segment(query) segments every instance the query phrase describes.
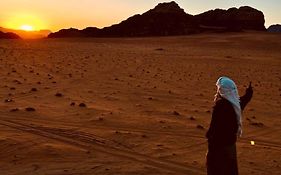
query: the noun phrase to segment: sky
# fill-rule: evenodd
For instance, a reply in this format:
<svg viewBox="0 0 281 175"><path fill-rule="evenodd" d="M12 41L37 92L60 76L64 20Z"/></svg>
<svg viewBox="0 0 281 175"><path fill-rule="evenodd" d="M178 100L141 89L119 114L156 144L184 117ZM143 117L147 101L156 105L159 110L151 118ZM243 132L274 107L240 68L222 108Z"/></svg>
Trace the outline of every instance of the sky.
<svg viewBox="0 0 281 175"><path fill-rule="evenodd" d="M141 14L154 7L161 2L168 2L170 1L160 0L0 0L0 26L3 27L16 29L35 30L48 29L53 31L57 31L63 28L68 28L72 27L82 29L91 26L99 27L100 28L112 25L120 22L135 14ZM227 9L231 7L250 6L262 11L265 15L267 27L273 24L281 24L281 15L280 10L281 4L281 0L175 0L185 11L185 12L193 15L198 14L211 9L220 8Z"/></svg>

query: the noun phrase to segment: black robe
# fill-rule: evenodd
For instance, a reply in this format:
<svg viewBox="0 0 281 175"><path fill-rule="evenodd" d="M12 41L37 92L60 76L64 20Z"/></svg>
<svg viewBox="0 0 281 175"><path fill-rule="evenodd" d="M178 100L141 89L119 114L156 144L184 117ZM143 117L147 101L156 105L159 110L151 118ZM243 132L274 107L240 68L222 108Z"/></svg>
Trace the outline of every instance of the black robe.
<svg viewBox="0 0 281 175"><path fill-rule="evenodd" d="M236 142L237 138L238 124L236 114L234 109L231 103L227 100L223 98L219 98L221 99L217 100L213 109L212 118L211 123L209 129L206 134L208 141L207 167L208 175L238 175L238 171L236 151ZM240 97L241 110L243 110L252 97L253 92L251 88L247 88L245 96Z"/></svg>

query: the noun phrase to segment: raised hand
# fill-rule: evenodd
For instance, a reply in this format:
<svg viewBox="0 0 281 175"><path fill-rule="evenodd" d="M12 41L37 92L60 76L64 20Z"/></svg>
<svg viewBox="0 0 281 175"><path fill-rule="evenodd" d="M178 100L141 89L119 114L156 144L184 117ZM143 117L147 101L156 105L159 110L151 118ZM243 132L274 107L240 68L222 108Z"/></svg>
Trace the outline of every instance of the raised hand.
<svg viewBox="0 0 281 175"><path fill-rule="evenodd" d="M253 90L252 83L250 80L249 85L246 90L246 93L249 94L253 94Z"/></svg>

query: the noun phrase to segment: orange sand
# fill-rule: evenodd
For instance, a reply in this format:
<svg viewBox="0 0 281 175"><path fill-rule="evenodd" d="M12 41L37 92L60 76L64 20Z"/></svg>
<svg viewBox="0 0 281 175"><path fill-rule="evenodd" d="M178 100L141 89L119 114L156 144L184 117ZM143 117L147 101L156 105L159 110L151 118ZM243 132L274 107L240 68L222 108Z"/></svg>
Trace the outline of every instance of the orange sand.
<svg viewBox="0 0 281 175"><path fill-rule="evenodd" d="M254 87L254 97L244 112L244 135L237 143L240 174L249 175L280 174L281 156L281 107L281 35L261 33L245 33L241 34L209 34L179 37L107 39L61 39L12 41L4 39L0 41L0 150L0 175L58 175L129 174L134 175L185 174L194 175L205 174L205 157L207 146L204 136L210 121L213 99L216 90L215 83L218 77L222 75L229 76L235 80L242 95L248 82L252 80ZM35 111L25 111L27 107L35 108ZM84 103L87 107L79 107L79 103ZM255 145L251 145L251 141L255 141Z"/></svg>

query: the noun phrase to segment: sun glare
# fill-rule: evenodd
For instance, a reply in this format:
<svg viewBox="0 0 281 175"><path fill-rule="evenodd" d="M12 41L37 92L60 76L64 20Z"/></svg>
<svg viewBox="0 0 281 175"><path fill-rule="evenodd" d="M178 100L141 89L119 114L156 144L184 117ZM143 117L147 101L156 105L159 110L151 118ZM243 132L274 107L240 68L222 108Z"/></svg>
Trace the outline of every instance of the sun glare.
<svg viewBox="0 0 281 175"><path fill-rule="evenodd" d="M22 30L27 31L33 31L35 29L31 26L29 25L23 25L19 28Z"/></svg>
<svg viewBox="0 0 281 175"><path fill-rule="evenodd" d="M34 14L22 12L16 12L16 13L10 16L3 21L3 27L11 29L27 31L36 31L46 29L48 29L47 21L44 17L37 15L39 14ZM2 24L1 17L0 19L0 20Z"/></svg>

